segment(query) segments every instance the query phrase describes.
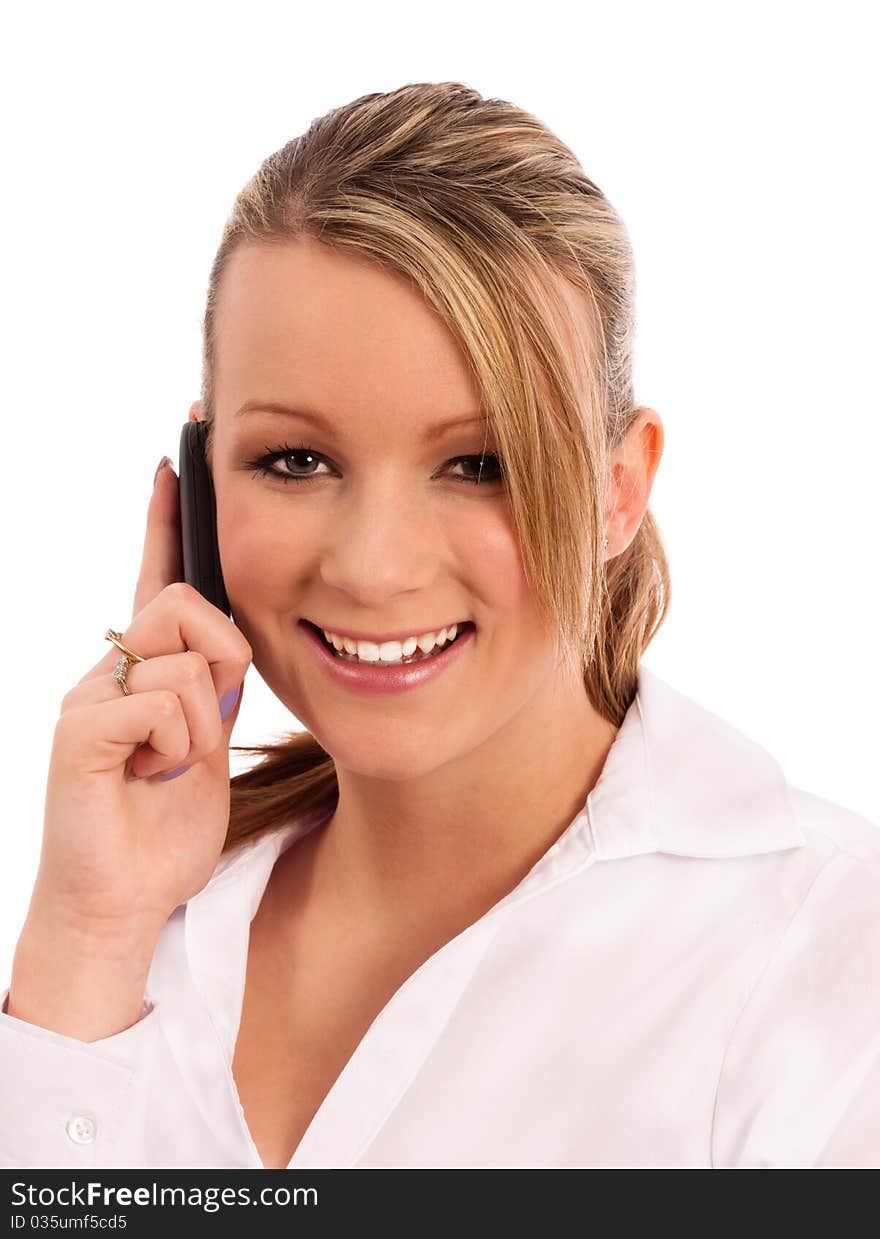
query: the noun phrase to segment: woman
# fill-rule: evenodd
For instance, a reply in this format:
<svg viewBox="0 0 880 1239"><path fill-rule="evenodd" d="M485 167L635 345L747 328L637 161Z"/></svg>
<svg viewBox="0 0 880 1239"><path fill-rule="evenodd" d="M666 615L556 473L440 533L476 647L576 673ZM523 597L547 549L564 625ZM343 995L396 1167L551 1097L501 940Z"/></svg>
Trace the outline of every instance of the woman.
<svg viewBox="0 0 880 1239"><path fill-rule="evenodd" d="M668 610L668 564L647 502L664 444L660 415L634 403L632 376L634 270L624 224L569 150L532 115L456 83L410 85L337 108L266 161L236 200L211 273L205 320L203 390L189 417L206 422L219 543L233 623L182 580L178 485L172 468L157 470L132 624L63 700L49 772L42 856L0 1023L3 1104L18 1117L1 1136L5 1166L332 1167L818 1166L879 1163L878 834L870 822L788 785L771 755L646 669L640 660ZM229 783L229 740L249 663L307 730L254 750L264 761Z"/></svg>

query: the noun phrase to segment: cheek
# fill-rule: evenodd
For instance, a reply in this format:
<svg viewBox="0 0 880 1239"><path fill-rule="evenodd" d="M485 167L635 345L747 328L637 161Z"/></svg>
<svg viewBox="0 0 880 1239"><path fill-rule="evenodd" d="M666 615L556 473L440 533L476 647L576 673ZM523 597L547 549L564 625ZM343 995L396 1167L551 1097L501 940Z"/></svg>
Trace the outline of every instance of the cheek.
<svg viewBox="0 0 880 1239"><path fill-rule="evenodd" d="M462 531L457 543L468 566L468 583L476 590L487 612L487 619L506 613L521 620L533 604L533 597L518 541L509 514L500 512L480 521L474 521L468 529Z"/></svg>
<svg viewBox="0 0 880 1239"><path fill-rule="evenodd" d="M267 602L280 595L289 603L292 590L314 588L312 578L317 571L316 556L307 552L326 541L326 512L305 502L296 503L296 520L291 522L289 510L282 503L269 503L251 487L230 489L218 496L217 523L224 578L230 597L247 598L250 604L260 597ZM534 600L510 514L505 505L474 504L472 510L453 510L438 517L445 545L435 542L441 574L449 580L436 583L447 594L450 580L455 579L465 605L471 604L476 619L497 633L507 625L512 637L515 625L521 638L534 613Z"/></svg>
<svg viewBox="0 0 880 1239"><path fill-rule="evenodd" d="M471 565L468 576L483 611L491 640L492 657L488 662L496 668L502 684L498 695L531 693L552 670L558 654L557 638L547 628L528 577L521 550L509 512L506 509L472 530L467 544Z"/></svg>
<svg viewBox="0 0 880 1239"><path fill-rule="evenodd" d="M298 549L309 544L307 520L299 519L294 525L283 517L283 507L261 500L253 486L254 494L230 492L217 500L217 529L224 579L230 597L269 598L282 589L289 596L291 585L295 582L300 561Z"/></svg>

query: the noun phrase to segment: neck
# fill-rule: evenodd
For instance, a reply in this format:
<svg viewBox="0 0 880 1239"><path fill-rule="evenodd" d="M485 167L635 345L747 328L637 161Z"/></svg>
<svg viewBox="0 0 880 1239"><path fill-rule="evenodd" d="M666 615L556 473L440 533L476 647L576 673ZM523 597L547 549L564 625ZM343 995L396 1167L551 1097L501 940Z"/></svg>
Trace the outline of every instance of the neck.
<svg viewBox="0 0 880 1239"><path fill-rule="evenodd" d="M593 709L582 683L550 679L505 726L473 750L418 779L398 781L378 780L339 769L339 803L329 821L314 833L309 880L310 897L339 907L340 915L391 935L423 925L428 935L453 934L482 915L520 882L579 812L600 774L618 729Z"/></svg>

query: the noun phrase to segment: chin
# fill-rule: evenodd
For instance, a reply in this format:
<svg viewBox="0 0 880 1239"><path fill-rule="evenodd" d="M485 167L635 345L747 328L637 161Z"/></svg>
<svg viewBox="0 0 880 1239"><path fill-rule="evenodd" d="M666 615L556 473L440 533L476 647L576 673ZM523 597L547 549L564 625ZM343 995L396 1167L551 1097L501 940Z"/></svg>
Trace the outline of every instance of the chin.
<svg viewBox="0 0 880 1239"><path fill-rule="evenodd" d="M432 742L420 743L418 736L410 736L409 743L400 743L391 738L391 728L387 737L358 735L342 737L338 728L331 728L322 734L310 728L320 744L332 757L337 766L363 777L392 782L402 782L427 775L450 760L454 754L440 746L435 735Z"/></svg>

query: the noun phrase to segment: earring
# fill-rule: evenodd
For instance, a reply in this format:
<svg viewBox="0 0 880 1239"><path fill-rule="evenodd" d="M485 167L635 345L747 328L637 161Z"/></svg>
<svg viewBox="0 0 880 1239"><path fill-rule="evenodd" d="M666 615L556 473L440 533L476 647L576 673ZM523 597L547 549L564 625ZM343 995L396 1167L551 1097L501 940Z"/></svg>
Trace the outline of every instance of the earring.
<svg viewBox="0 0 880 1239"><path fill-rule="evenodd" d="M608 545L608 539L606 536L604 539L603 545L603 549L607 549Z"/></svg>

